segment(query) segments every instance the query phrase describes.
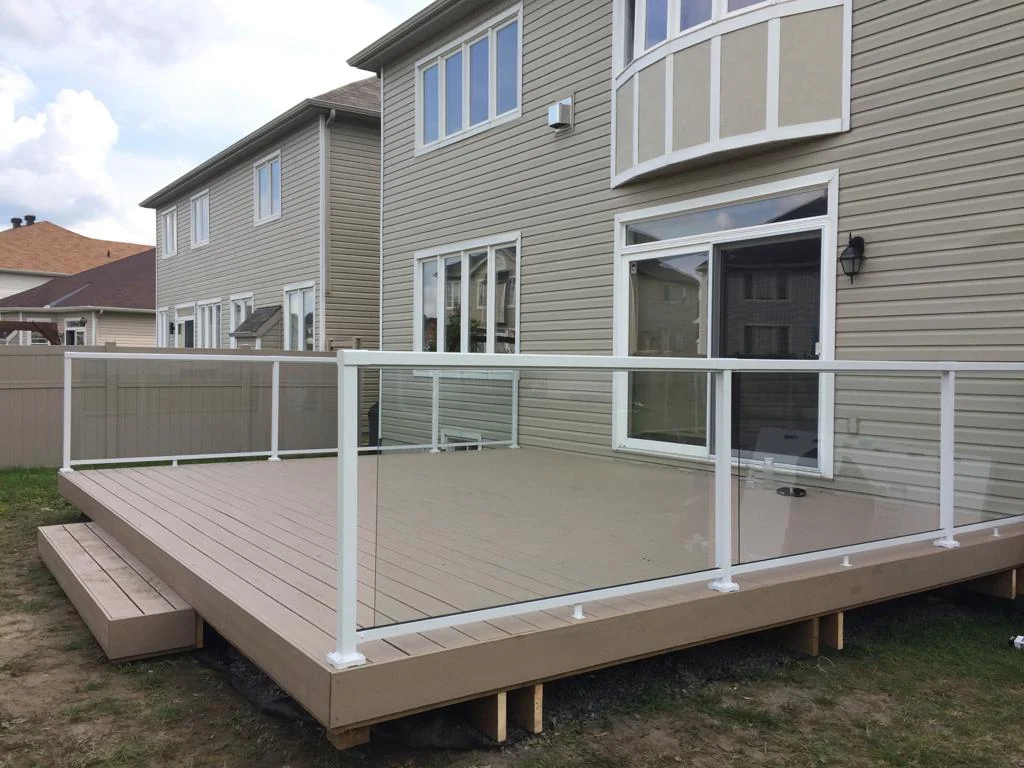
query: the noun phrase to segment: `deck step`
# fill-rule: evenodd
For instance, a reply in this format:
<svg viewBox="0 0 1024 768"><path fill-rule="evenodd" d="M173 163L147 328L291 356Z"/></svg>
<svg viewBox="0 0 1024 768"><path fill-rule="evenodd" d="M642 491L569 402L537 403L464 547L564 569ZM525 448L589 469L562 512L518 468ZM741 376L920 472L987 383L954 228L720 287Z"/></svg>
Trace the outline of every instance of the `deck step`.
<svg viewBox="0 0 1024 768"><path fill-rule="evenodd" d="M201 621L190 606L105 531L93 522L39 527L37 537L37 548L41 558L71 601L110 660L124 660L162 654L196 647L201 636L197 630Z"/></svg>

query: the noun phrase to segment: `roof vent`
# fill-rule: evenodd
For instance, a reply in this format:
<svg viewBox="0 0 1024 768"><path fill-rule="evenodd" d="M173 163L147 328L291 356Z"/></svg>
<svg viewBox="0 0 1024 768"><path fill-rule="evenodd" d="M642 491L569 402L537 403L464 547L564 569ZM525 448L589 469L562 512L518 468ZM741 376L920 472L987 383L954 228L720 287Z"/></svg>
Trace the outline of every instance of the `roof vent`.
<svg viewBox="0 0 1024 768"><path fill-rule="evenodd" d="M22 219L19 217L12 217L10 220L13 228L17 228L21 227L22 223Z"/></svg>
<svg viewBox="0 0 1024 768"><path fill-rule="evenodd" d="M27 214L24 216L25 224L26 226L30 226L34 224L36 220L36 215Z"/></svg>

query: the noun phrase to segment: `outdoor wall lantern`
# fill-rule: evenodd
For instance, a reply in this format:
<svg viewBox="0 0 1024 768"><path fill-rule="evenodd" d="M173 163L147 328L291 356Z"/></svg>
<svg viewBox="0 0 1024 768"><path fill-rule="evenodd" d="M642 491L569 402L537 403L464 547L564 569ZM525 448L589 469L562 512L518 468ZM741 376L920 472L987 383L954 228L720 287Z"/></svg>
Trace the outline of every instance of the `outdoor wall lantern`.
<svg viewBox="0 0 1024 768"><path fill-rule="evenodd" d="M862 237L850 235L848 244L841 253L838 260L844 274L850 278L852 284L853 278L860 272L863 265L865 248L865 242Z"/></svg>

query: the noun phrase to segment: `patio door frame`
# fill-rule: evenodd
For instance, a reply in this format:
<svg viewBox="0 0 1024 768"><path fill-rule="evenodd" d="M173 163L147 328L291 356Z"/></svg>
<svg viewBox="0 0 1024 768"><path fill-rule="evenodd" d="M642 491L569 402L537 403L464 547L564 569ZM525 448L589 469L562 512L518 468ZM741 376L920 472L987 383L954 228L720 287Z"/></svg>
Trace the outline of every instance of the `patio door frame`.
<svg viewBox="0 0 1024 768"><path fill-rule="evenodd" d="M615 218L613 302L613 353L617 356L629 356L630 264L640 260L700 253L708 253L707 355L711 357L718 304L716 300L716 266L713 262L722 246L781 236L819 231L821 240L819 311L820 360L835 360L836 259L838 236L838 169L773 183L617 214ZM827 215L702 234L688 237L626 246L626 226L631 223L823 187L827 189ZM709 463L714 461L712 430L713 416L711 391L709 386L705 445L697 446L632 438L628 436L630 405L628 372L617 372L613 375L612 450L686 459ZM833 374L820 374L818 405L818 466L777 465L793 473L831 479L834 475L834 413L835 391ZM752 463L733 455L733 465Z"/></svg>

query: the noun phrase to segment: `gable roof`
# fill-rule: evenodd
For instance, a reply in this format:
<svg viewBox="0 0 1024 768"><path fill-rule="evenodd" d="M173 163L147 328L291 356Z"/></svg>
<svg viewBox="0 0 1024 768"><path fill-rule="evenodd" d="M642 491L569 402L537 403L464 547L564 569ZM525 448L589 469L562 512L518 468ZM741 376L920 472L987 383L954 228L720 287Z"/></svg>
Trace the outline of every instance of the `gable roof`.
<svg viewBox="0 0 1024 768"><path fill-rule="evenodd" d="M347 63L356 68L379 73L383 65L415 47L432 40L449 31L458 22L489 4L480 0L435 0L435 1L349 59Z"/></svg>
<svg viewBox="0 0 1024 768"><path fill-rule="evenodd" d="M191 188L198 188L209 179L248 156L255 154L258 149L307 124L314 117L334 113L351 119L372 121L379 125L380 119L380 101L379 82L376 77L369 77L337 88L313 98L306 99L194 168L141 202L140 206L146 208L158 208L170 202Z"/></svg>
<svg viewBox="0 0 1024 768"><path fill-rule="evenodd" d="M0 300L0 308L35 309L47 308L54 309L97 307L114 309L155 310L155 249L150 249L73 275L55 278L43 284Z"/></svg>
<svg viewBox="0 0 1024 768"><path fill-rule="evenodd" d="M40 221L32 224L0 231L0 271L13 270L41 274L70 275L141 252L152 247L147 245L89 238L47 221Z"/></svg>

